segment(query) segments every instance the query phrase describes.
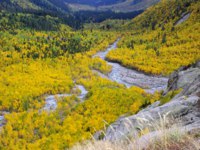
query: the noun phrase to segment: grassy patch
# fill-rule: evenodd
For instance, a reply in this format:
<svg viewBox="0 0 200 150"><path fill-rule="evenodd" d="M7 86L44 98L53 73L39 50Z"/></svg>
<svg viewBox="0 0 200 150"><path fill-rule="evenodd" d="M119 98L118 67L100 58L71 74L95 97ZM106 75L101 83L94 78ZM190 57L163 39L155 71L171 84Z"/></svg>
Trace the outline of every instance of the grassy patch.
<svg viewBox="0 0 200 150"><path fill-rule="evenodd" d="M173 97L178 94L183 90L181 89L177 90L174 90L167 93L167 95L161 97L160 101L160 105L163 105L167 103L172 100Z"/></svg>

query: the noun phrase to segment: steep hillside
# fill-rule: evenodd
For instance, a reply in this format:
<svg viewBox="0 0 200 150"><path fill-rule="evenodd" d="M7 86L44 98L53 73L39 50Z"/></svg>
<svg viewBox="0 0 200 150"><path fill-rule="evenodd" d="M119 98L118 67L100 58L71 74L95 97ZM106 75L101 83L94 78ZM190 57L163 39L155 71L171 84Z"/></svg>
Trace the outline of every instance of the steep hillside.
<svg viewBox="0 0 200 150"><path fill-rule="evenodd" d="M4 31L7 30L25 29L46 30L58 30L61 25L61 24L65 24L76 27L75 19L72 15L68 13L68 11L67 7L61 7L59 6L64 6L64 3L60 3L63 1L58 1L52 0L54 1L48 0L1 0L0 3L0 29Z"/></svg>
<svg viewBox="0 0 200 150"><path fill-rule="evenodd" d="M196 10L193 9L195 8L190 6L193 5L194 5L195 2L198 2L198 0L184 0L186 1L180 0L163 0L163 1L159 3L159 4L149 8L142 14L138 16L139 17L133 19L131 23L130 23L126 26L129 30L130 28L135 29L145 29L149 28L153 30L157 28L163 28L170 25L172 27L183 15L193 11L198 11L198 7L196 3ZM197 17L198 13L199 12L194 12Z"/></svg>
<svg viewBox="0 0 200 150"><path fill-rule="evenodd" d="M186 66L200 59L199 47L200 29L199 1L187 0L186 1L180 0L173 0L169 1L167 0L161 2L155 6L150 8L142 14L137 17L130 22L124 25L124 29L128 31L123 37L118 45L119 49L110 52L107 57L110 61L119 62L123 65L132 68L139 70L148 74L161 75L168 75L175 70L182 66Z"/></svg>
<svg viewBox="0 0 200 150"><path fill-rule="evenodd" d="M0 28L2 28L11 29L12 27L16 28L20 27L21 28L33 28L39 30L43 29L46 30L55 30L59 27L55 27L62 23L65 24L76 27L75 19L73 15L70 14L67 7L63 1L61 0L57 1L53 0L1 0L0 3L0 16L1 24ZM6 25L7 27L4 26Z"/></svg>

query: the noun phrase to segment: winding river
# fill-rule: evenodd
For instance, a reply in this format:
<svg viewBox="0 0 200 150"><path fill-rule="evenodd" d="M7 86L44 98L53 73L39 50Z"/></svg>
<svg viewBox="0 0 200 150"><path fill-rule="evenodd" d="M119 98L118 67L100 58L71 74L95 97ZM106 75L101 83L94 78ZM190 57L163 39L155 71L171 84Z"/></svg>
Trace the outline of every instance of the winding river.
<svg viewBox="0 0 200 150"><path fill-rule="evenodd" d="M132 86L137 86L143 88L146 92L151 93L155 93L153 92L158 91L165 90L167 86L168 78L164 77L149 76L135 70L129 69L117 63L110 62L106 60L106 56L108 52L117 48L117 43L118 43L120 39L119 39L111 45L104 51L99 52L95 55L92 57L99 57L104 60L110 65L112 66L112 71L107 75L105 75L98 71L96 71L101 77L109 79L116 82L124 85L128 88ZM45 105L42 109L42 110L49 111L54 111L57 107L57 98L72 96L72 94L59 94L55 95L50 95L45 98ZM75 85L75 89L79 89L81 92L77 97L83 102L88 92L83 85ZM4 119L4 114L3 114L1 115L0 116L0 127L4 125L5 120Z"/></svg>
<svg viewBox="0 0 200 150"><path fill-rule="evenodd" d="M3 127L5 123L5 119L4 116L10 112L3 111L0 111L0 130L2 126Z"/></svg>
<svg viewBox="0 0 200 150"><path fill-rule="evenodd" d="M124 85L128 88L132 86L137 86L143 88L146 92L151 93L155 93L153 92L158 91L165 90L167 86L168 78L164 77L159 77L147 75L144 74L135 70L129 69L125 67L124 67L118 63L110 62L106 60L106 56L108 53L108 52L117 48L117 45L120 39L118 39L118 40L108 47L105 51L101 52L99 52L95 55L92 57L99 57L104 60L110 65L112 66L112 71L106 76L101 73L97 71L97 72L101 77L108 78L111 80Z"/></svg>
<svg viewBox="0 0 200 150"><path fill-rule="evenodd" d="M45 106L41 109L38 111L44 110L48 112L51 112L56 110L57 106L57 100L59 100L59 98L63 98L65 97L72 96L72 94L58 94L54 95L50 95L45 98ZM75 85L74 89L76 89L74 90L78 89L80 90L80 94L76 96L80 99L81 103L82 102L84 101L86 96L88 92L83 85ZM0 112L0 130L5 124L5 120L4 115L8 113L9 112Z"/></svg>
<svg viewBox="0 0 200 150"><path fill-rule="evenodd" d="M4 118L4 116L2 114L0 117L0 127L3 126Z"/></svg>
<svg viewBox="0 0 200 150"><path fill-rule="evenodd" d="M67 97L72 96L72 94L59 94L55 95L50 95L45 98L45 103L46 103L43 109L43 110L50 111L55 111L57 107L57 99ZM82 92L77 96L81 101L82 102L84 101L86 96L88 92L83 85L75 85L75 89L78 89Z"/></svg>

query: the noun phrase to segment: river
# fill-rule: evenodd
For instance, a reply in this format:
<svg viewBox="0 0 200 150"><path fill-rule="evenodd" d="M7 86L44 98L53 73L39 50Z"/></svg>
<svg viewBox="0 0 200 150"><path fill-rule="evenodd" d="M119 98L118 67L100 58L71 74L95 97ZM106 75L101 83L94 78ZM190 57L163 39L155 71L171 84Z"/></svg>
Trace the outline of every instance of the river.
<svg viewBox="0 0 200 150"><path fill-rule="evenodd" d="M72 96L72 94L57 94L55 95L50 95L45 98L45 105L43 109L43 110L50 111L55 111L57 107L57 98L59 101L59 98L62 98ZM84 101L86 96L88 92L83 85L75 85L75 87L73 88L78 89L80 90L80 94L76 96L81 100L82 103Z"/></svg>
<svg viewBox="0 0 200 150"><path fill-rule="evenodd" d="M129 69L125 67L124 67L118 63L110 62L106 60L106 56L108 52L117 48L117 43L118 43L120 39L118 39L104 51L99 52L95 55L92 57L99 57L104 60L110 65L112 66L112 68L111 72L107 75L105 75L97 71L96 71L101 77L109 79L116 82L124 85L128 88L132 86L137 86L142 88L147 92L152 94L156 91L166 90L167 86L168 78L164 77L159 77L147 75L144 74L135 70ZM50 95L45 98L45 103L46 103L42 110L49 111L54 111L57 107L57 102L56 98L60 98L65 97L72 96L72 94L57 94L55 95ZM83 102L88 92L83 85L75 85L75 88L80 90L81 92L77 97ZM5 120L4 119L4 115L0 115L0 127L4 125Z"/></svg>
<svg viewBox="0 0 200 150"><path fill-rule="evenodd" d="M118 63L112 62L110 62L106 60L106 56L108 53L108 52L117 48L117 45L120 39L119 39L116 41L105 50L106 51L99 52L95 55L92 57L99 57L107 62L108 64L112 66L112 70L106 77L110 79L111 80L124 85L128 88L132 86L137 86L143 88L146 92L151 93L153 94L155 91L159 91L164 90L167 88L168 78L164 77L160 77L148 75L142 73L132 69L129 69L123 66ZM99 75L103 77L105 77L106 76L101 74L103 73L98 72Z"/></svg>

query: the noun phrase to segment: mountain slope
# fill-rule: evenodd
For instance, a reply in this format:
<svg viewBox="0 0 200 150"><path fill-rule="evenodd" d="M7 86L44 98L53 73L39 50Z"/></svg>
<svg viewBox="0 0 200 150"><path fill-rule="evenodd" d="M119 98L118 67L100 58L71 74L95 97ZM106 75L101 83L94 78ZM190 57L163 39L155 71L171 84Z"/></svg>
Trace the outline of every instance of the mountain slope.
<svg viewBox="0 0 200 150"><path fill-rule="evenodd" d="M22 29L29 28L27 29L46 30L57 30L60 28L61 24L65 24L69 25L73 27L76 27L76 23L74 18L72 14L69 13L68 9L63 0L0 0L0 29L4 31L9 30Z"/></svg>
<svg viewBox="0 0 200 150"><path fill-rule="evenodd" d="M86 5L95 6L96 7L104 5L110 5L124 2L127 0L100 0L96 1L92 0L64 0L68 3L79 4Z"/></svg>
<svg viewBox="0 0 200 150"><path fill-rule="evenodd" d="M163 1L159 3L159 4L149 8L142 14L132 20L133 21L126 26L128 30L129 29L131 28L133 29L144 28L142 29L149 28L154 29L165 26L171 24L172 27L176 22L179 19L186 13L193 11L191 5L198 1L199 0L184 0L186 1L180 0L175 0L177 1L172 0L168 1L169 0L163 0ZM192 10L189 10L189 7L192 9Z"/></svg>
<svg viewBox="0 0 200 150"><path fill-rule="evenodd" d="M199 1L187 0L172 0L170 1L166 0L153 7L150 8L142 14L138 16L125 26L125 28L128 32L122 38L118 45L120 48L114 51L110 51L107 56L107 59L111 61L118 62L127 67L135 69L145 73L159 75L163 75L167 76L172 72L182 66L186 66L200 59L199 46L200 30ZM179 22L183 19L182 23Z"/></svg>
<svg viewBox="0 0 200 150"><path fill-rule="evenodd" d="M136 16L142 12L141 10L128 13L117 13L110 11L94 11L96 12L91 11L71 12L66 1L68 0L0 0L0 13L2 13L0 20L3 20L3 15L6 20L8 20L8 25L10 21L12 22L11 20L19 22L20 25L22 20L23 24L22 27L30 27L29 24L30 26L35 28L36 25L36 29L44 29L41 23L40 25L40 22L42 21L38 21L38 25L35 24L37 24L37 20L47 20L44 26L51 26L51 23L48 23L48 21L46 17L46 15L48 15L56 18L50 18L54 20L54 25L58 19L59 24L61 22L70 26L73 28L78 29L82 28L84 23L93 22L99 22L103 21L107 19L130 19ZM81 3L79 4L83 4L87 3L89 7L93 7L94 5L99 5L99 6L104 4L104 1L100 2L97 4L95 2L89 1L75 1ZM121 1L111 0L113 1L106 1L105 0L106 4L110 4L118 2L123 2ZM47 28L50 29L55 29L55 25L53 28ZM20 15L14 13L16 13L23 13ZM32 22L34 22L33 27L31 21ZM93 5L93 6L89 6L89 5Z"/></svg>
<svg viewBox="0 0 200 150"><path fill-rule="evenodd" d="M38 12L58 13L64 13L68 12L68 8L63 0L1 0L0 2L0 6L1 10L15 11Z"/></svg>
<svg viewBox="0 0 200 150"><path fill-rule="evenodd" d="M143 10L154 4L158 2L160 0L100 0L98 1L88 0L41 0L1 0L0 3L0 7L1 9L14 10L20 10L39 11L39 10L55 12L68 12L69 8L73 11L107 11L109 10L117 12L130 12L139 10Z"/></svg>

